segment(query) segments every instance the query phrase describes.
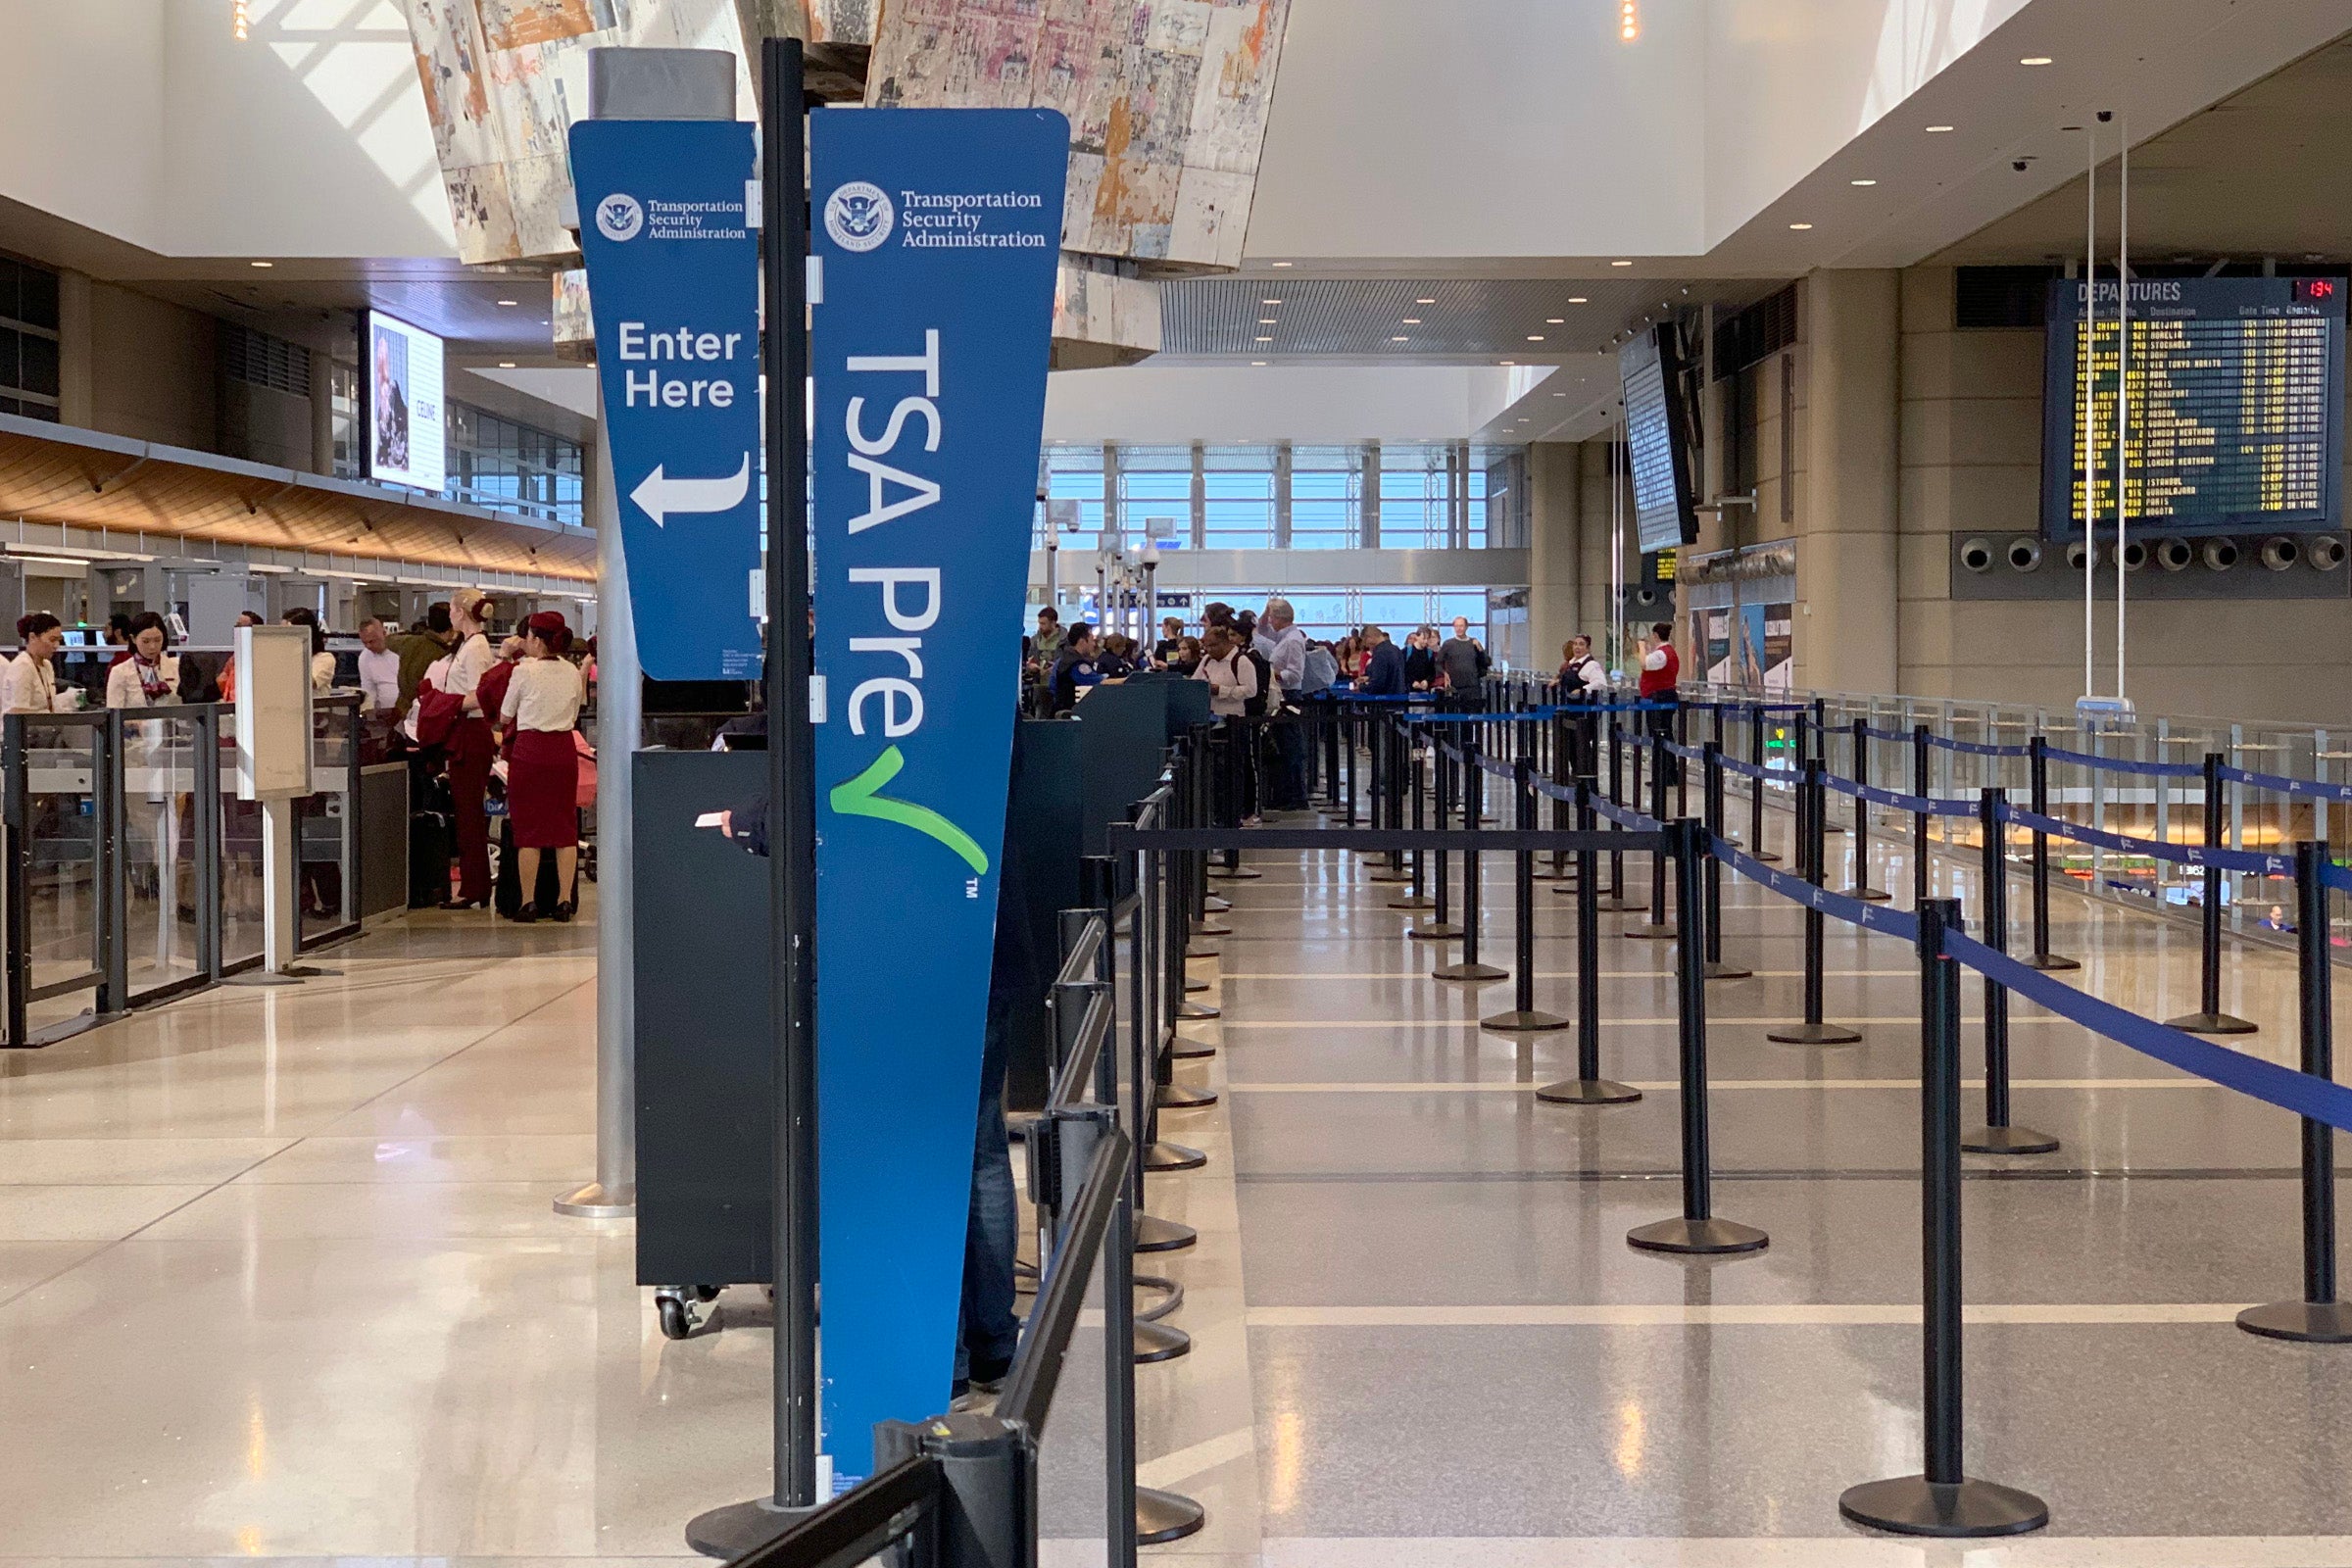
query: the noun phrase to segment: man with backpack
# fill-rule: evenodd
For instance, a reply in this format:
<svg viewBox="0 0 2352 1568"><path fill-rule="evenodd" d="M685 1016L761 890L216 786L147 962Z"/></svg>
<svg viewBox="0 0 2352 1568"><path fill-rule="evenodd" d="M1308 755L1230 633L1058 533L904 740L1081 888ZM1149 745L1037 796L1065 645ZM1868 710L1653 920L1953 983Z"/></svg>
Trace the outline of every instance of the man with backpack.
<svg viewBox="0 0 2352 1568"><path fill-rule="evenodd" d="M1306 677L1307 638L1295 623L1295 612L1287 599L1269 598L1259 621L1253 649L1262 659L1269 691L1267 710L1275 766L1271 790L1271 808L1286 811L1306 809L1305 750L1297 711L1290 704L1304 688Z"/></svg>
<svg viewBox="0 0 2352 1568"><path fill-rule="evenodd" d="M1265 689L1260 673L1263 657L1244 648L1231 624L1211 623L1203 634L1203 657L1193 677L1210 686L1212 713L1220 719L1230 757L1229 766L1220 772L1222 817L1257 826L1253 747L1256 736L1255 720L1264 714Z"/></svg>

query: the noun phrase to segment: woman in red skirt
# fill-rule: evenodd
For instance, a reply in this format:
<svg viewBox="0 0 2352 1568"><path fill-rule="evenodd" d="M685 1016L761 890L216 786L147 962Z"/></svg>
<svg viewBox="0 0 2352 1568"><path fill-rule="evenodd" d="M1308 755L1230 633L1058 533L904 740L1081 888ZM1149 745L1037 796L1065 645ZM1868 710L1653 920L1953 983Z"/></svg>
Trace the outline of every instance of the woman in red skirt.
<svg viewBox="0 0 2352 1568"><path fill-rule="evenodd" d="M535 895L542 852L555 851L562 897L553 911L541 911L534 902L524 902L515 919L527 923L548 912L558 921L570 921L576 908L577 836L577 757L573 736L585 695L579 671L564 657L572 638L561 613L543 611L529 616L524 629L524 658L515 666L503 702L502 716L510 727L508 802L511 834L517 851L518 885L528 895Z"/></svg>

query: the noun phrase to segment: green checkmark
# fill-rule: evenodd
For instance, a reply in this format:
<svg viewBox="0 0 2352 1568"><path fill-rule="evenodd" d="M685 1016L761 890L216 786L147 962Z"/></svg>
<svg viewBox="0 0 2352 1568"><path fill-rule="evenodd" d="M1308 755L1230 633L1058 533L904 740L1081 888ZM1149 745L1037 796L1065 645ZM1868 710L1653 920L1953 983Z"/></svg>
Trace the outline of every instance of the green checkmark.
<svg viewBox="0 0 2352 1568"><path fill-rule="evenodd" d="M916 804L883 797L876 793L898 775L906 763L899 747L890 746L859 776L833 787L828 800L836 813L867 816L904 825L937 840L966 861L977 875L988 872L988 858L974 839L938 811Z"/></svg>

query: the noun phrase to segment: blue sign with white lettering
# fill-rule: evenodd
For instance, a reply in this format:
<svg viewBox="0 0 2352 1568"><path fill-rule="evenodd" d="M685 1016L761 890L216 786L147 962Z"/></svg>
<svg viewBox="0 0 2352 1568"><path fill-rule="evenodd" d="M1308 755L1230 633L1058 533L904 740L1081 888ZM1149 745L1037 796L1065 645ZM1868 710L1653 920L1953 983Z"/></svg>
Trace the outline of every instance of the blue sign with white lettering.
<svg viewBox="0 0 2352 1568"><path fill-rule="evenodd" d="M829 709L816 734L819 1233L824 1433L839 1483L870 1473L875 1421L922 1418L946 1408L956 1348L1023 618L1069 136L1067 120L1051 110L824 110L811 115L811 248L820 260L822 299L813 312L816 663Z"/></svg>
<svg viewBox="0 0 2352 1568"><path fill-rule="evenodd" d="M757 237L746 205L755 201L753 126L745 122L588 121L572 127L571 155L596 331L600 383L640 663L647 677L664 680L752 679L761 674L761 648L755 597L760 585L760 424Z"/></svg>

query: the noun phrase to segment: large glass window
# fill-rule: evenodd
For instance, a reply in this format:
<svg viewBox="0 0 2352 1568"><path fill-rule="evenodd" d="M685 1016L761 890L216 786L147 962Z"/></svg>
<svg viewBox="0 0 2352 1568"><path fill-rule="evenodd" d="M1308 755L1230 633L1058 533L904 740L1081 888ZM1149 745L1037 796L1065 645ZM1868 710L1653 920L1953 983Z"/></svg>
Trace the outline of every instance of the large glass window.
<svg viewBox="0 0 2352 1568"><path fill-rule="evenodd" d="M1140 551L1154 520L1159 520L1163 548L1188 546L1191 539L1193 452L1190 446L1164 447L1116 447L1119 528L1123 548Z"/></svg>
<svg viewBox="0 0 2352 1568"><path fill-rule="evenodd" d="M452 400L448 405L449 439L447 499L575 526L582 525L582 449L580 444Z"/></svg>
<svg viewBox="0 0 2352 1568"><path fill-rule="evenodd" d="M44 269L0 257L0 412L53 421L61 419L60 300L57 274Z"/></svg>
<svg viewBox="0 0 2352 1568"><path fill-rule="evenodd" d="M1362 545L1362 509L1365 449L1357 447L1298 447L1292 458L1291 546L1299 549L1343 549Z"/></svg>
<svg viewBox="0 0 2352 1568"><path fill-rule="evenodd" d="M1273 447L1204 448L1201 457L1203 470L1202 544L1207 549L1267 549L1276 547L1279 454Z"/></svg>

